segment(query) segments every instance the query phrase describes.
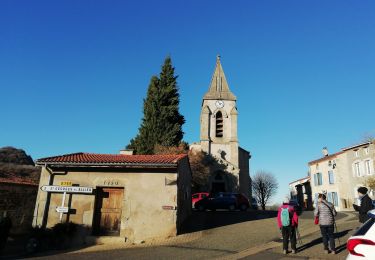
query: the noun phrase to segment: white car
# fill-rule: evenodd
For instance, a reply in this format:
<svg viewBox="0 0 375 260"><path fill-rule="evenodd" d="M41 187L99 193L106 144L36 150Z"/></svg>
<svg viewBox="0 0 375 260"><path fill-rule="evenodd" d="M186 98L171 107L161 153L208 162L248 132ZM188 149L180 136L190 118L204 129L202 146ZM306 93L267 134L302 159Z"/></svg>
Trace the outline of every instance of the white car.
<svg viewBox="0 0 375 260"><path fill-rule="evenodd" d="M346 259L349 260L359 259L363 260L368 259L375 259L375 210L372 210L367 213L371 218L367 221L356 231L354 235L349 238L347 242L347 249L349 253Z"/></svg>

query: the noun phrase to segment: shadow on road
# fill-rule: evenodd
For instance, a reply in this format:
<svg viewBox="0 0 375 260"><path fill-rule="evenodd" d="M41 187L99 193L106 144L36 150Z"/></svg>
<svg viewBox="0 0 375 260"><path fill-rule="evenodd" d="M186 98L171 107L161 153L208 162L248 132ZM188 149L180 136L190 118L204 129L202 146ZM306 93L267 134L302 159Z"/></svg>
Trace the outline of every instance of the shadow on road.
<svg viewBox="0 0 375 260"><path fill-rule="evenodd" d="M345 242L342 238L340 241L340 237L341 238L348 234L351 229L348 229L334 234L335 236L336 250L337 254L346 249L346 240ZM317 239L315 239L307 243L298 248L298 251L302 251L322 243L322 239L321 237ZM340 246L337 246L338 245Z"/></svg>
<svg viewBox="0 0 375 260"><path fill-rule="evenodd" d="M204 212L194 211L188 220L184 224L180 231L180 234L190 233L193 232L206 230L223 226L235 224L250 221L271 218L275 218L277 215L277 211L269 211L253 210L251 211L206 211Z"/></svg>

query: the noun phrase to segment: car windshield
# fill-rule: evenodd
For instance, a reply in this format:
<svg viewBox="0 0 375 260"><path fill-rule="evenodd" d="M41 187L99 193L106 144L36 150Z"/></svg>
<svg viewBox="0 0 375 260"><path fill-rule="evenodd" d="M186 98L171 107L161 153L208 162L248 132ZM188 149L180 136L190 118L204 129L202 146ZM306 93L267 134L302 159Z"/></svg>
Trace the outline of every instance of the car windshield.
<svg viewBox="0 0 375 260"><path fill-rule="evenodd" d="M373 218L372 218L367 221L355 232L354 236L361 236L365 235L375 222L375 219Z"/></svg>

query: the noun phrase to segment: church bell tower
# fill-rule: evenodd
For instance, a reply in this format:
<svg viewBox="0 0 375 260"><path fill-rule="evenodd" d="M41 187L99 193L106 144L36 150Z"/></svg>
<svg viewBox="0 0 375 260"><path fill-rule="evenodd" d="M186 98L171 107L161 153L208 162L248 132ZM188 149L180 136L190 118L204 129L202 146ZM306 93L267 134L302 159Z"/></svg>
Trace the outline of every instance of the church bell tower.
<svg viewBox="0 0 375 260"><path fill-rule="evenodd" d="M237 118L238 114L236 104L236 97L230 90L220 60L220 56L217 56L215 69L213 74L208 92L204 95L202 104L200 122L200 138L202 150L216 157L221 159L237 168L239 167L239 156L238 151L239 149L237 133Z"/></svg>

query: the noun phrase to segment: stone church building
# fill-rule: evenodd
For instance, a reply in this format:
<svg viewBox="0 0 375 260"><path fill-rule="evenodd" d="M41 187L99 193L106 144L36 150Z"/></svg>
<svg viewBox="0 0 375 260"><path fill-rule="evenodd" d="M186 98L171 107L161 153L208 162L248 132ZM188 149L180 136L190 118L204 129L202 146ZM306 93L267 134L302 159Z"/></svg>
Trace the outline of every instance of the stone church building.
<svg viewBox="0 0 375 260"><path fill-rule="evenodd" d="M200 120L200 143L194 143L190 146L192 150L201 150L217 158L221 164L227 166L224 171L219 169L215 170L211 175L209 183L209 191L215 192L226 191L238 191L245 194L250 198L251 196L249 162L251 157L250 152L240 147L237 132L238 118L237 103L236 105L237 98L231 91L227 82L220 60L220 56L218 56L216 62L215 70L213 74L208 92L204 95L202 104ZM233 185L231 176L235 176L235 185Z"/></svg>

